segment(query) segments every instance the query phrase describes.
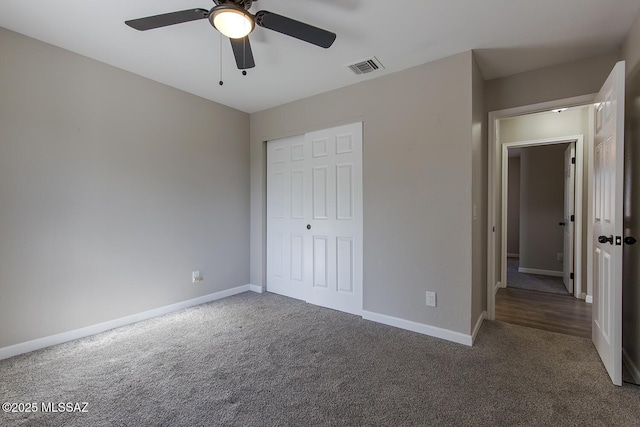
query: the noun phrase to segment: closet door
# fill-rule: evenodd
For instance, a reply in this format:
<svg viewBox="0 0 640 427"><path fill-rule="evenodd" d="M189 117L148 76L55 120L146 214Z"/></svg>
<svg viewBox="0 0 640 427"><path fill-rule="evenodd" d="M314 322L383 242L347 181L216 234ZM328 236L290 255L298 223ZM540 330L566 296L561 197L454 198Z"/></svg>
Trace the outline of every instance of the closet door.
<svg viewBox="0 0 640 427"><path fill-rule="evenodd" d="M362 314L362 255L363 251L362 168L362 123L347 125L269 142L267 152L267 290L345 312Z"/></svg>
<svg viewBox="0 0 640 427"><path fill-rule="evenodd" d="M308 150L305 146L305 135L301 135L267 142L267 291L306 301L309 294L311 273L309 269L310 244L311 240L306 228L310 214L309 202L310 180L308 166Z"/></svg>
<svg viewBox="0 0 640 427"><path fill-rule="evenodd" d="M306 144L310 149L309 169L312 183L311 188L311 216L309 220L311 239L311 254L310 258L312 274L310 303L360 315L362 308L362 133L362 123L350 125L309 133L305 137Z"/></svg>

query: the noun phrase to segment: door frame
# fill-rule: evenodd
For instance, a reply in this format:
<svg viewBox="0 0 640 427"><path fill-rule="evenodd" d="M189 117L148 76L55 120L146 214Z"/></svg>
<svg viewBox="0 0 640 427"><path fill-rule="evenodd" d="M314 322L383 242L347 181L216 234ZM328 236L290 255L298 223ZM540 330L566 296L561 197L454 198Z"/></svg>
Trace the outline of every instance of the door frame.
<svg viewBox="0 0 640 427"><path fill-rule="evenodd" d="M563 179L564 183L563 218L563 258L562 263L563 283L568 290L577 298L582 298L581 280L579 283L580 287L576 288L576 281L574 276L576 253L576 235L581 239L581 234L576 234L576 226L575 222L577 217L581 220L583 215L577 216L576 210L578 205L582 209L582 204L576 205L577 193L576 189L577 185L576 180L578 166L576 165L577 151L576 143L572 143L565 149L564 156L564 170ZM584 165L583 161L577 163L581 166ZM564 238L569 235L568 241ZM567 198L569 193L572 198ZM579 176L583 176L582 172Z"/></svg>
<svg viewBox="0 0 640 427"><path fill-rule="evenodd" d="M502 256L502 250L498 254L498 237L502 246L503 236L498 234L503 233L501 224L503 217L498 218L498 213L502 214L502 193L501 189L502 179L502 150L500 146L498 120L533 113L548 111L557 108L580 106L590 105L594 102L596 93L574 97L561 99L500 110L488 112L488 201L487 224L487 318L495 321L495 294L501 285L497 275L496 258ZM592 201L592 172L591 168L587 168L587 195L590 205ZM587 220L587 245L592 244L592 224ZM591 269L587 269L587 289L592 281ZM588 251L587 256L587 264L592 265L592 256Z"/></svg>
<svg viewBox="0 0 640 427"><path fill-rule="evenodd" d="M583 177L584 155L584 135L570 135L551 138L513 142L501 144L501 174L502 178L501 205L502 218L507 218L508 212L508 149L562 144L575 142L575 156L576 160L574 200L574 212L575 218L574 227L574 296L579 297L582 293L582 212ZM501 221L501 230L500 287L506 287L507 267L507 221ZM579 199L581 203L576 203Z"/></svg>

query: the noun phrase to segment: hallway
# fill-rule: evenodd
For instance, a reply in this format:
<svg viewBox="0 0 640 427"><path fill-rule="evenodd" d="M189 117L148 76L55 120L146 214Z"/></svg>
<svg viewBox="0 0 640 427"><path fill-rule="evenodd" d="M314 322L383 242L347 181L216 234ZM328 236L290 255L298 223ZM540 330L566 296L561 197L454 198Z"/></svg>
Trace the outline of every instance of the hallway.
<svg viewBox="0 0 640 427"><path fill-rule="evenodd" d="M496 320L523 326L587 338L591 338L591 317L592 305L568 295L563 295L508 287L499 289L496 295Z"/></svg>
<svg viewBox="0 0 640 427"><path fill-rule="evenodd" d="M518 271L519 260L515 258L507 258L507 288L499 289L496 295L496 320L529 327L576 336L591 338L592 305L574 297L568 293L560 277L547 276L522 273Z"/></svg>

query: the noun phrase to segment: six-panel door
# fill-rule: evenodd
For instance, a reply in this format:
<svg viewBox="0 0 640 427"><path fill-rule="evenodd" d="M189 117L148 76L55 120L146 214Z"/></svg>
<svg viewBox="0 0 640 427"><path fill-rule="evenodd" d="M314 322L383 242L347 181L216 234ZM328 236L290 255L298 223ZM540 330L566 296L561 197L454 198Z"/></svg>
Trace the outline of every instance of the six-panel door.
<svg viewBox="0 0 640 427"><path fill-rule="evenodd" d="M357 123L268 142L267 147L267 287L269 291L307 301L311 303L360 315L362 303L362 123Z"/></svg>
<svg viewBox="0 0 640 427"><path fill-rule="evenodd" d="M622 385L622 234L623 180L624 84L625 78L624 61L616 65L596 98L595 136L593 156L594 168L593 259L593 282L594 290L592 340L614 384Z"/></svg>

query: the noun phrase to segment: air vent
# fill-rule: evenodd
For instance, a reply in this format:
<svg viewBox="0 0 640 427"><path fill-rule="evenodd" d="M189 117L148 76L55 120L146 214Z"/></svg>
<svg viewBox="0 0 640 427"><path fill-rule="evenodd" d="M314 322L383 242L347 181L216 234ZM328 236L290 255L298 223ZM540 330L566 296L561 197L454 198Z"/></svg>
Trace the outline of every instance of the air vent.
<svg viewBox="0 0 640 427"><path fill-rule="evenodd" d="M352 71L357 75L365 74L374 72L385 68L376 57L372 57L372 58L360 61L356 63L347 66Z"/></svg>

